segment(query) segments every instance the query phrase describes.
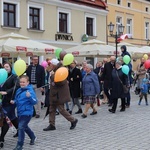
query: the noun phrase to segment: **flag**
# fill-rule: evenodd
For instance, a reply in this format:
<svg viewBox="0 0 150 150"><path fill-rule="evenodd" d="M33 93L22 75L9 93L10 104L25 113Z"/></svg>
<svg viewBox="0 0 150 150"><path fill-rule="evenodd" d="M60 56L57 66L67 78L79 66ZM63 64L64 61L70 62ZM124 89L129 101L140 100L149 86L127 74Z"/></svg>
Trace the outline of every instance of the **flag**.
<svg viewBox="0 0 150 150"><path fill-rule="evenodd" d="M117 40L117 42L119 42L123 40L128 38L132 38L132 34L124 34L120 36Z"/></svg>

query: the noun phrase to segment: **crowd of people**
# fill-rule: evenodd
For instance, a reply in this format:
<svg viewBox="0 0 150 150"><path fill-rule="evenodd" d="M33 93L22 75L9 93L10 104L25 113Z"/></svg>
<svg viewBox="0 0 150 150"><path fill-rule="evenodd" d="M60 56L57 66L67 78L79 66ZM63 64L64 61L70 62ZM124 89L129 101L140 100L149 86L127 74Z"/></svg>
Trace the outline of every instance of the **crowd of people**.
<svg viewBox="0 0 150 150"><path fill-rule="evenodd" d="M95 70L92 65L86 61L83 61L82 65L78 65L77 61L74 60L72 63L67 66L68 72L68 76L65 80L57 82L56 83L54 79L56 71L63 66L62 60L59 60L55 58L48 58L46 59L48 66L45 68L39 64L38 57L36 55L32 57L32 64L27 67L26 71L23 76L17 77L12 71L12 65L7 62L1 66L7 71L8 75L6 80L0 87L0 94L2 97L2 102L0 107L4 114L2 119L0 139L0 148L4 147L5 136L9 128L9 125L6 119L8 117L17 131L14 137L18 137L18 141L15 148L12 150L22 150L24 145L25 131L31 140L29 145L34 145L37 138L33 131L29 128L28 124L32 117L39 118L41 117L41 110L44 98L44 105L47 109L46 115L49 115L49 125L42 130L45 131L56 130L55 121L55 116L60 113L63 116L71 123L70 130L73 130L76 126L79 120L72 115L75 114L80 114L83 119L88 116L88 112L91 107L92 111L89 115L95 115L98 113L97 109L97 105L99 98L103 99L101 104L107 104L111 108L107 110L111 113L116 113L117 105L119 97L121 99L120 112L124 112L130 105L131 96L130 95L130 89L133 83L133 80L137 80L137 88L140 92L138 105L141 105L142 98L145 97L145 102L147 106L148 104L147 96L149 79L146 76L147 69L145 69L144 64L145 59L142 57L141 62L138 66L136 72L136 76L132 77L132 66L131 61L127 64L129 68L129 73L125 74L122 70L122 66L124 65L123 57L126 55L130 56L125 45L121 47L122 55L117 58L114 55L109 58L104 58L103 61L98 61ZM79 110L75 113L73 110L76 104ZM128 92L125 92L124 85L128 90ZM69 108L68 102L71 102L71 107ZM81 105L84 105L84 111L81 106ZM15 110L17 106L17 116Z"/></svg>

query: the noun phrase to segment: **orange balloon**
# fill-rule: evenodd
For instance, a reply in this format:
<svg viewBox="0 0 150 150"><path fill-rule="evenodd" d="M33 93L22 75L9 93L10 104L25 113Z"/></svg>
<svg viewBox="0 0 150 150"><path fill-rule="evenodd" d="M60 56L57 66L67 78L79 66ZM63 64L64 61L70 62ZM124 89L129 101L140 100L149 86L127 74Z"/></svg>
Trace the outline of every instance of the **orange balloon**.
<svg viewBox="0 0 150 150"><path fill-rule="evenodd" d="M65 67L60 67L60 68L56 70L54 77L54 82L60 82L64 80L68 77L68 69Z"/></svg>

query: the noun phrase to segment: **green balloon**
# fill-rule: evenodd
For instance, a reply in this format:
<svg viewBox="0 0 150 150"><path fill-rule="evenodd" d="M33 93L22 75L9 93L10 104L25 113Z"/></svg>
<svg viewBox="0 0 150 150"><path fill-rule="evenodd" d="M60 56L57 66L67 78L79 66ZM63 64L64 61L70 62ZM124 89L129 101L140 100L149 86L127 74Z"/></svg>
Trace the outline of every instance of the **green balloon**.
<svg viewBox="0 0 150 150"><path fill-rule="evenodd" d="M71 54L66 54L63 59L63 65L65 66L69 65L73 62L74 58L75 57Z"/></svg>
<svg viewBox="0 0 150 150"><path fill-rule="evenodd" d="M58 60L59 58L60 53L62 50L63 49L59 48L55 50L55 55Z"/></svg>
<svg viewBox="0 0 150 150"><path fill-rule="evenodd" d="M123 62L126 64L129 64L130 60L130 57L127 55L126 54L123 58Z"/></svg>

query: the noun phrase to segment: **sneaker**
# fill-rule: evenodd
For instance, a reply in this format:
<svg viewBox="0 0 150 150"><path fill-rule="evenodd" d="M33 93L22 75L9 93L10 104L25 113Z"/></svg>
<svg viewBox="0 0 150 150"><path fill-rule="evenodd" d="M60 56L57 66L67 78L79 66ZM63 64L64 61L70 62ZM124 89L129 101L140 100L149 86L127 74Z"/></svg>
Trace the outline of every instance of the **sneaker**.
<svg viewBox="0 0 150 150"><path fill-rule="evenodd" d="M34 137L34 138L30 140L30 145L34 145L36 140L37 140L37 137Z"/></svg>
<svg viewBox="0 0 150 150"><path fill-rule="evenodd" d="M13 150L23 150L23 146L17 145L16 146Z"/></svg>
<svg viewBox="0 0 150 150"><path fill-rule="evenodd" d="M75 128L78 121L78 119L74 119L76 120L73 122L71 122L71 125L70 130L74 129Z"/></svg>
<svg viewBox="0 0 150 150"><path fill-rule="evenodd" d="M138 105L142 104L140 103L139 101Z"/></svg>
<svg viewBox="0 0 150 150"><path fill-rule="evenodd" d="M48 127L43 129L43 131L45 131L56 130L55 126L54 126L50 124Z"/></svg>
<svg viewBox="0 0 150 150"><path fill-rule="evenodd" d="M148 103L145 104L148 106Z"/></svg>

